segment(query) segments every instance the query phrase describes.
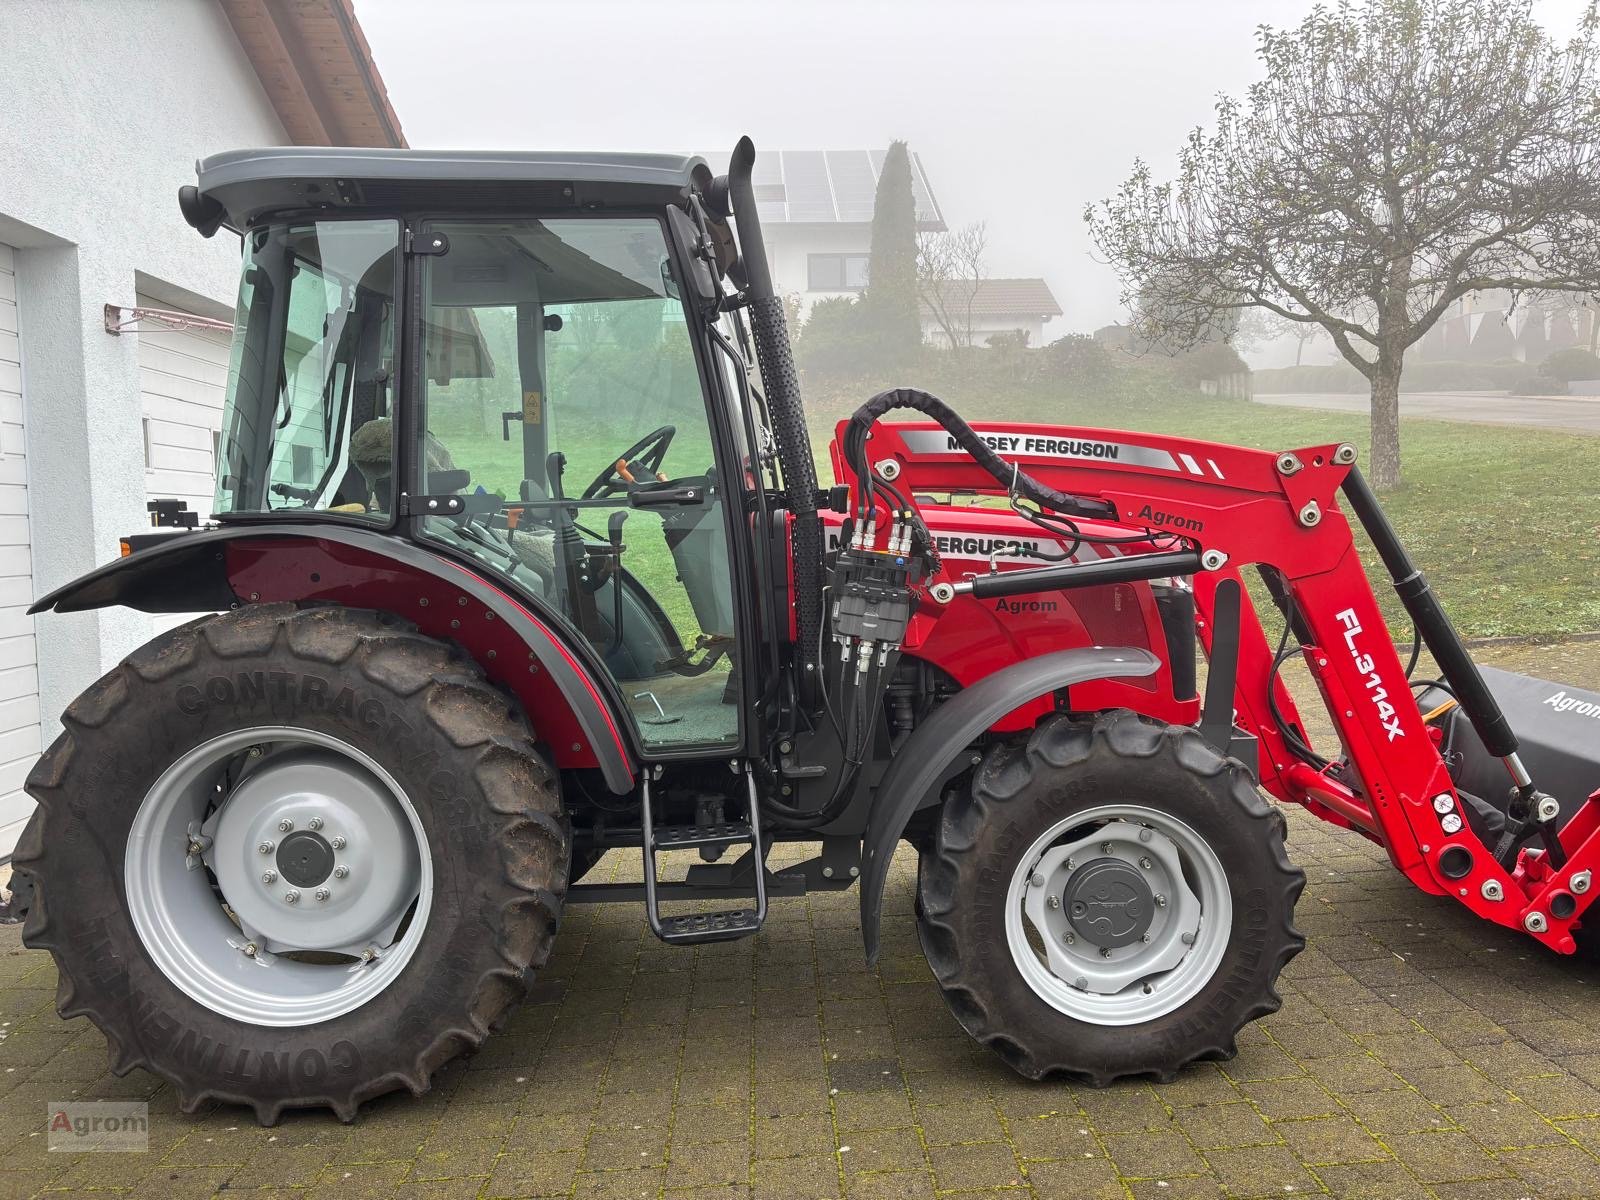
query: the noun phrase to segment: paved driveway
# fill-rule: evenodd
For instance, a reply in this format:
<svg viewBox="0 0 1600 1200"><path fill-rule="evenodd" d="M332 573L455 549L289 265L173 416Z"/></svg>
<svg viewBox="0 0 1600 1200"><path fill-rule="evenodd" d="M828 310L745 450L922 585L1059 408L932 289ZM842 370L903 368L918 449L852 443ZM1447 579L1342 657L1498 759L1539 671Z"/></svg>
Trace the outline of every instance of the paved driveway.
<svg viewBox="0 0 1600 1200"><path fill-rule="evenodd" d="M475 1059L448 1067L424 1099L385 1098L346 1127L324 1114L298 1114L265 1131L232 1107L183 1117L159 1079L107 1075L105 1040L82 1019L64 1023L53 1014L54 969L47 955L22 950L16 926L0 931L0 1199L94 1191L168 1200L245 1192L256 1197L501 1197L908 1198L973 1193L1072 1200L1331 1194L1340 1197L1552 1200L1600 1195L1600 969L1550 955L1517 937L1477 923L1452 902L1418 895L1370 843L1292 811L1290 851L1309 875L1299 914L1310 944L1285 972L1283 1011L1245 1030L1236 1060L1193 1068L1170 1086L1125 1085L1104 1091L1023 1082L969 1042L946 1013L919 952L911 916L913 857L896 859L881 968L863 969L854 893L776 902L767 931L756 940L684 951L656 943L633 906L572 909L539 991ZM71 1098L148 1098L152 1112L149 1154L45 1154L45 1104ZM1545 650L1502 649L1487 658L1591 683L1600 675L1600 646L1576 644ZM637 860L614 854L600 869L633 877Z"/></svg>
<svg viewBox="0 0 1600 1200"><path fill-rule="evenodd" d="M1499 393L1470 392L1466 393L1401 393L1401 415L1496 425L1514 425L1600 435L1600 397L1525 397ZM1330 410L1367 414L1370 400L1365 394L1320 393L1316 394L1256 394L1254 401L1278 406Z"/></svg>

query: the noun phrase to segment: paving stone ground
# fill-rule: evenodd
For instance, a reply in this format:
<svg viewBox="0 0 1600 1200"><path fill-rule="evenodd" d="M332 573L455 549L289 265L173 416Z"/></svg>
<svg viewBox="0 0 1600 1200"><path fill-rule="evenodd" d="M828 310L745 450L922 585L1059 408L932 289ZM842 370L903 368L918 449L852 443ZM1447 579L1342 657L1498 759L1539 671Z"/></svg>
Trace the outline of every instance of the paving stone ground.
<svg viewBox="0 0 1600 1200"><path fill-rule="evenodd" d="M1283 1010L1244 1030L1237 1059L1193 1068L1172 1085L1090 1089L1025 1083L969 1041L947 1014L920 954L911 914L914 857L899 856L888 896L884 955L877 971L863 968L855 892L776 901L766 931L754 941L678 950L657 943L632 905L570 909L552 962L532 998L474 1059L449 1066L422 1100L394 1096L368 1106L350 1127L324 1114L296 1114L266 1131L235 1107L182 1116L170 1089L150 1075L109 1076L104 1038L82 1019L64 1023L53 1011L55 972L47 954L22 949L15 925L0 930L0 1200L88 1191L172 1200L245 1192L257 1197L457 1197L904 1198L989 1193L1045 1199L1332 1196L1381 1200L1549 1200L1600 1195L1600 966L1557 958L1405 883L1373 844L1290 810L1290 851L1309 876L1298 919L1310 942L1282 978ZM50 1100L148 1099L151 1147L146 1154L46 1154L43 1117ZM1487 660L1578 682L1600 680L1600 644L1494 649ZM614 853L598 870L627 879L636 865Z"/></svg>

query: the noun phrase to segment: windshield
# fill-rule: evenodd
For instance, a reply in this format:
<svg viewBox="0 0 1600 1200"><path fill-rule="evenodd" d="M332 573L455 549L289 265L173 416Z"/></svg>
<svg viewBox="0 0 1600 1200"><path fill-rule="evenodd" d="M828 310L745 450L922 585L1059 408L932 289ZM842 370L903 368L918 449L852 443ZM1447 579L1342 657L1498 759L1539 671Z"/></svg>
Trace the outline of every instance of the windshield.
<svg viewBox="0 0 1600 1200"><path fill-rule="evenodd" d="M387 520L394 433L390 419L395 341L394 303L400 228L394 220L325 221L261 228L247 234L223 425L223 468L218 475L215 512L220 516L313 509Z"/></svg>

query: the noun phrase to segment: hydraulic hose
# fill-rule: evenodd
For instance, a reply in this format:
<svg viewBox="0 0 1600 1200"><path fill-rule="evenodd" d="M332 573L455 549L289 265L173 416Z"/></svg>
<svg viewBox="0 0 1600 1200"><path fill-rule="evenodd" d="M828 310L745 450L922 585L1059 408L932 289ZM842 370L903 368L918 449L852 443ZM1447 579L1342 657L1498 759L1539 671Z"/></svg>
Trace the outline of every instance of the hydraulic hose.
<svg viewBox="0 0 1600 1200"><path fill-rule="evenodd" d="M863 404L851 417L844 447L845 457L861 476L866 472L865 439L872 425L893 409L906 408L921 412L939 423L978 464L1015 495L1031 500L1043 508L1086 518L1113 516L1113 506L1058 491L1004 461L963 418L941 399L917 388L898 388L877 394Z"/></svg>

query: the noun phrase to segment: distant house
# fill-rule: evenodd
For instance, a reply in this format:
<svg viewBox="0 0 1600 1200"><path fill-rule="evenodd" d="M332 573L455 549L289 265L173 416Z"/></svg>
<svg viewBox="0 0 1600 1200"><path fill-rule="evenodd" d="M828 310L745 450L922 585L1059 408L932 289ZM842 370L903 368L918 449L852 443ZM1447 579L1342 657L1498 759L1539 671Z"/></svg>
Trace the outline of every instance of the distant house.
<svg viewBox="0 0 1600 1200"><path fill-rule="evenodd" d="M1600 338L1600 313L1594 308L1555 297L1534 301L1525 297L1513 307L1509 292L1492 290L1468 295L1455 302L1421 340L1411 355L1418 361L1490 361L1514 359L1537 365L1553 352L1573 346L1593 347Z"/></svg>
<svg viewBox="0 0 1600 1200"><path fill-rule="evenodd" d="M925 338L934 345L950 346L952 330L956 343L982 347L995 335L1023 334L1026 346L1042 345L1044 323L1063 312L1043 278L1008 278L977 281L953 280L942 283L937 296L922 302L922 325Z"/></svg>
<svg viewBox="0 0 1600 1200"><path fill-rule="evenodd" d="M753 184L776 290L783 295L799 295L803 312L821 298L859 294L866 287L876 186L886 150L790 150L759 152L756 157ZM911 156L913 193L919 231L945 231L946 225L918 155ZM714 166L725 162L726 153L704 155Z"/></svg>

